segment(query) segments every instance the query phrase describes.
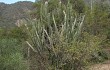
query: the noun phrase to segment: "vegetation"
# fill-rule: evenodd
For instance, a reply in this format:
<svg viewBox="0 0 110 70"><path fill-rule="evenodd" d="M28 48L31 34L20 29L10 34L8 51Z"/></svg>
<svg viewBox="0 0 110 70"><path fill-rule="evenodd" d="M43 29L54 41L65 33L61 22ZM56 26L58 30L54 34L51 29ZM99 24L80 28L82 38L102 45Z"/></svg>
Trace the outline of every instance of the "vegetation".
<svg viewBox="0 0 110 70"><path fill-rule="evenodd" d="M16 39L11 38L9 39L0 39L0 70L27 70L26 67L26 62L23 57L22 53L21 49L22 51L22 47Z"/></svg>
<svg viewBox="0 0 110 70"><path fill-rule="evenodd" d="M109 23L110 17L109 9L110 7L105 1L101 1L93 3L92 7L85 3L85 0L49 0L47 1L43 0L39 0L41 1L36 1L33 5L35 9L30 13L31 17L30 16L31 19L24 21L21 26L16 27L6 28L0 28L0 70L88 70L90 65L96 63L105 61L110 59L110 53L108 49L110 46L110 30L109 26L110 27Z"/></svg>

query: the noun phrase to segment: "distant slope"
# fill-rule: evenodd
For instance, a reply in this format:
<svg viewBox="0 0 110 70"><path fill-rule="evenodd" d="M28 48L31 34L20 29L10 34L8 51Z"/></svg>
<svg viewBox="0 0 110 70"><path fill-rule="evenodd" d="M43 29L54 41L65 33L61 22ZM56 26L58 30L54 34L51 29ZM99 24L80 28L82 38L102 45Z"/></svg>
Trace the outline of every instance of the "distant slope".
<svg viewBox="0 0 110 70"><path fill-rule="evenodd" d="M21 1L16 3L10 4L0 3L0 27L6 27L15 26L16 21L20 19L27 18L28 18L29 14L30 11L33 10L33 2L27 1ZM92 1L94 1L94 3L103 1L109 4L110 4L110 0L93 0ZM84 0L86 4L91 5L91 1L92 0Z"/></svg>
<svg viewBox="0 0 110 70"><path fill-rule="evenodd" d="M9 26L7 27L14 26L15 26L15 22L20 19L27 18L28 18L29 14L28 16L29 13L27 13L33 9L33 5L32 7L33 3L32 2L26 1L24 1L20 2L22 1L15 3L14 4L10 4L0 3L0 27L5 27Z"/></svg>

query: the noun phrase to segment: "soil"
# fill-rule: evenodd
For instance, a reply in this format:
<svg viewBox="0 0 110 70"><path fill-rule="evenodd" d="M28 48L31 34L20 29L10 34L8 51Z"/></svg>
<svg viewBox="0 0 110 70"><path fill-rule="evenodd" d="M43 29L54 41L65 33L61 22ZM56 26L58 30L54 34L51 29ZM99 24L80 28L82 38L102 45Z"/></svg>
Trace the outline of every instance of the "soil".
<svg viewBox="0 0 110 70"><path fill-rule="evenodd" d="M110 70L110 61L107 61L101 64L96 64L91 67L90 70Z"/></svg>

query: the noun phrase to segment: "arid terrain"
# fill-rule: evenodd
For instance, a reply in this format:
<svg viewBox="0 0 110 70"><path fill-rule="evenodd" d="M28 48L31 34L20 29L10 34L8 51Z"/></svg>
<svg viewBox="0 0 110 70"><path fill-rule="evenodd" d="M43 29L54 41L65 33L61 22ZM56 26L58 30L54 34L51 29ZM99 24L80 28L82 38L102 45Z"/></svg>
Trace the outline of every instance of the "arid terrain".
<svg viewBox="0 0 110 70"><path fill-rule="evenodd" d="M110 70L110 61L106 61L106 62L100 64L96 64L92 66L90 70Z"/></svg>

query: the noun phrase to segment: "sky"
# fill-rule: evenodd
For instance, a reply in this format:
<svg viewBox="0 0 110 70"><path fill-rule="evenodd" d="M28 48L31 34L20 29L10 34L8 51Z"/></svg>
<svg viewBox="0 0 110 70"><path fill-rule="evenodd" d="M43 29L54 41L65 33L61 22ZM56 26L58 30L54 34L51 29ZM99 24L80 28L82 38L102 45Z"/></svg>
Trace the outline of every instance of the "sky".
<svg viewBox="0 0 110 70"><path fill-rule="evenodd" d="M0 0L0 2L3 2L9 4L14 3L20 1L30 1L35 2L35 0Z"/></svg>

